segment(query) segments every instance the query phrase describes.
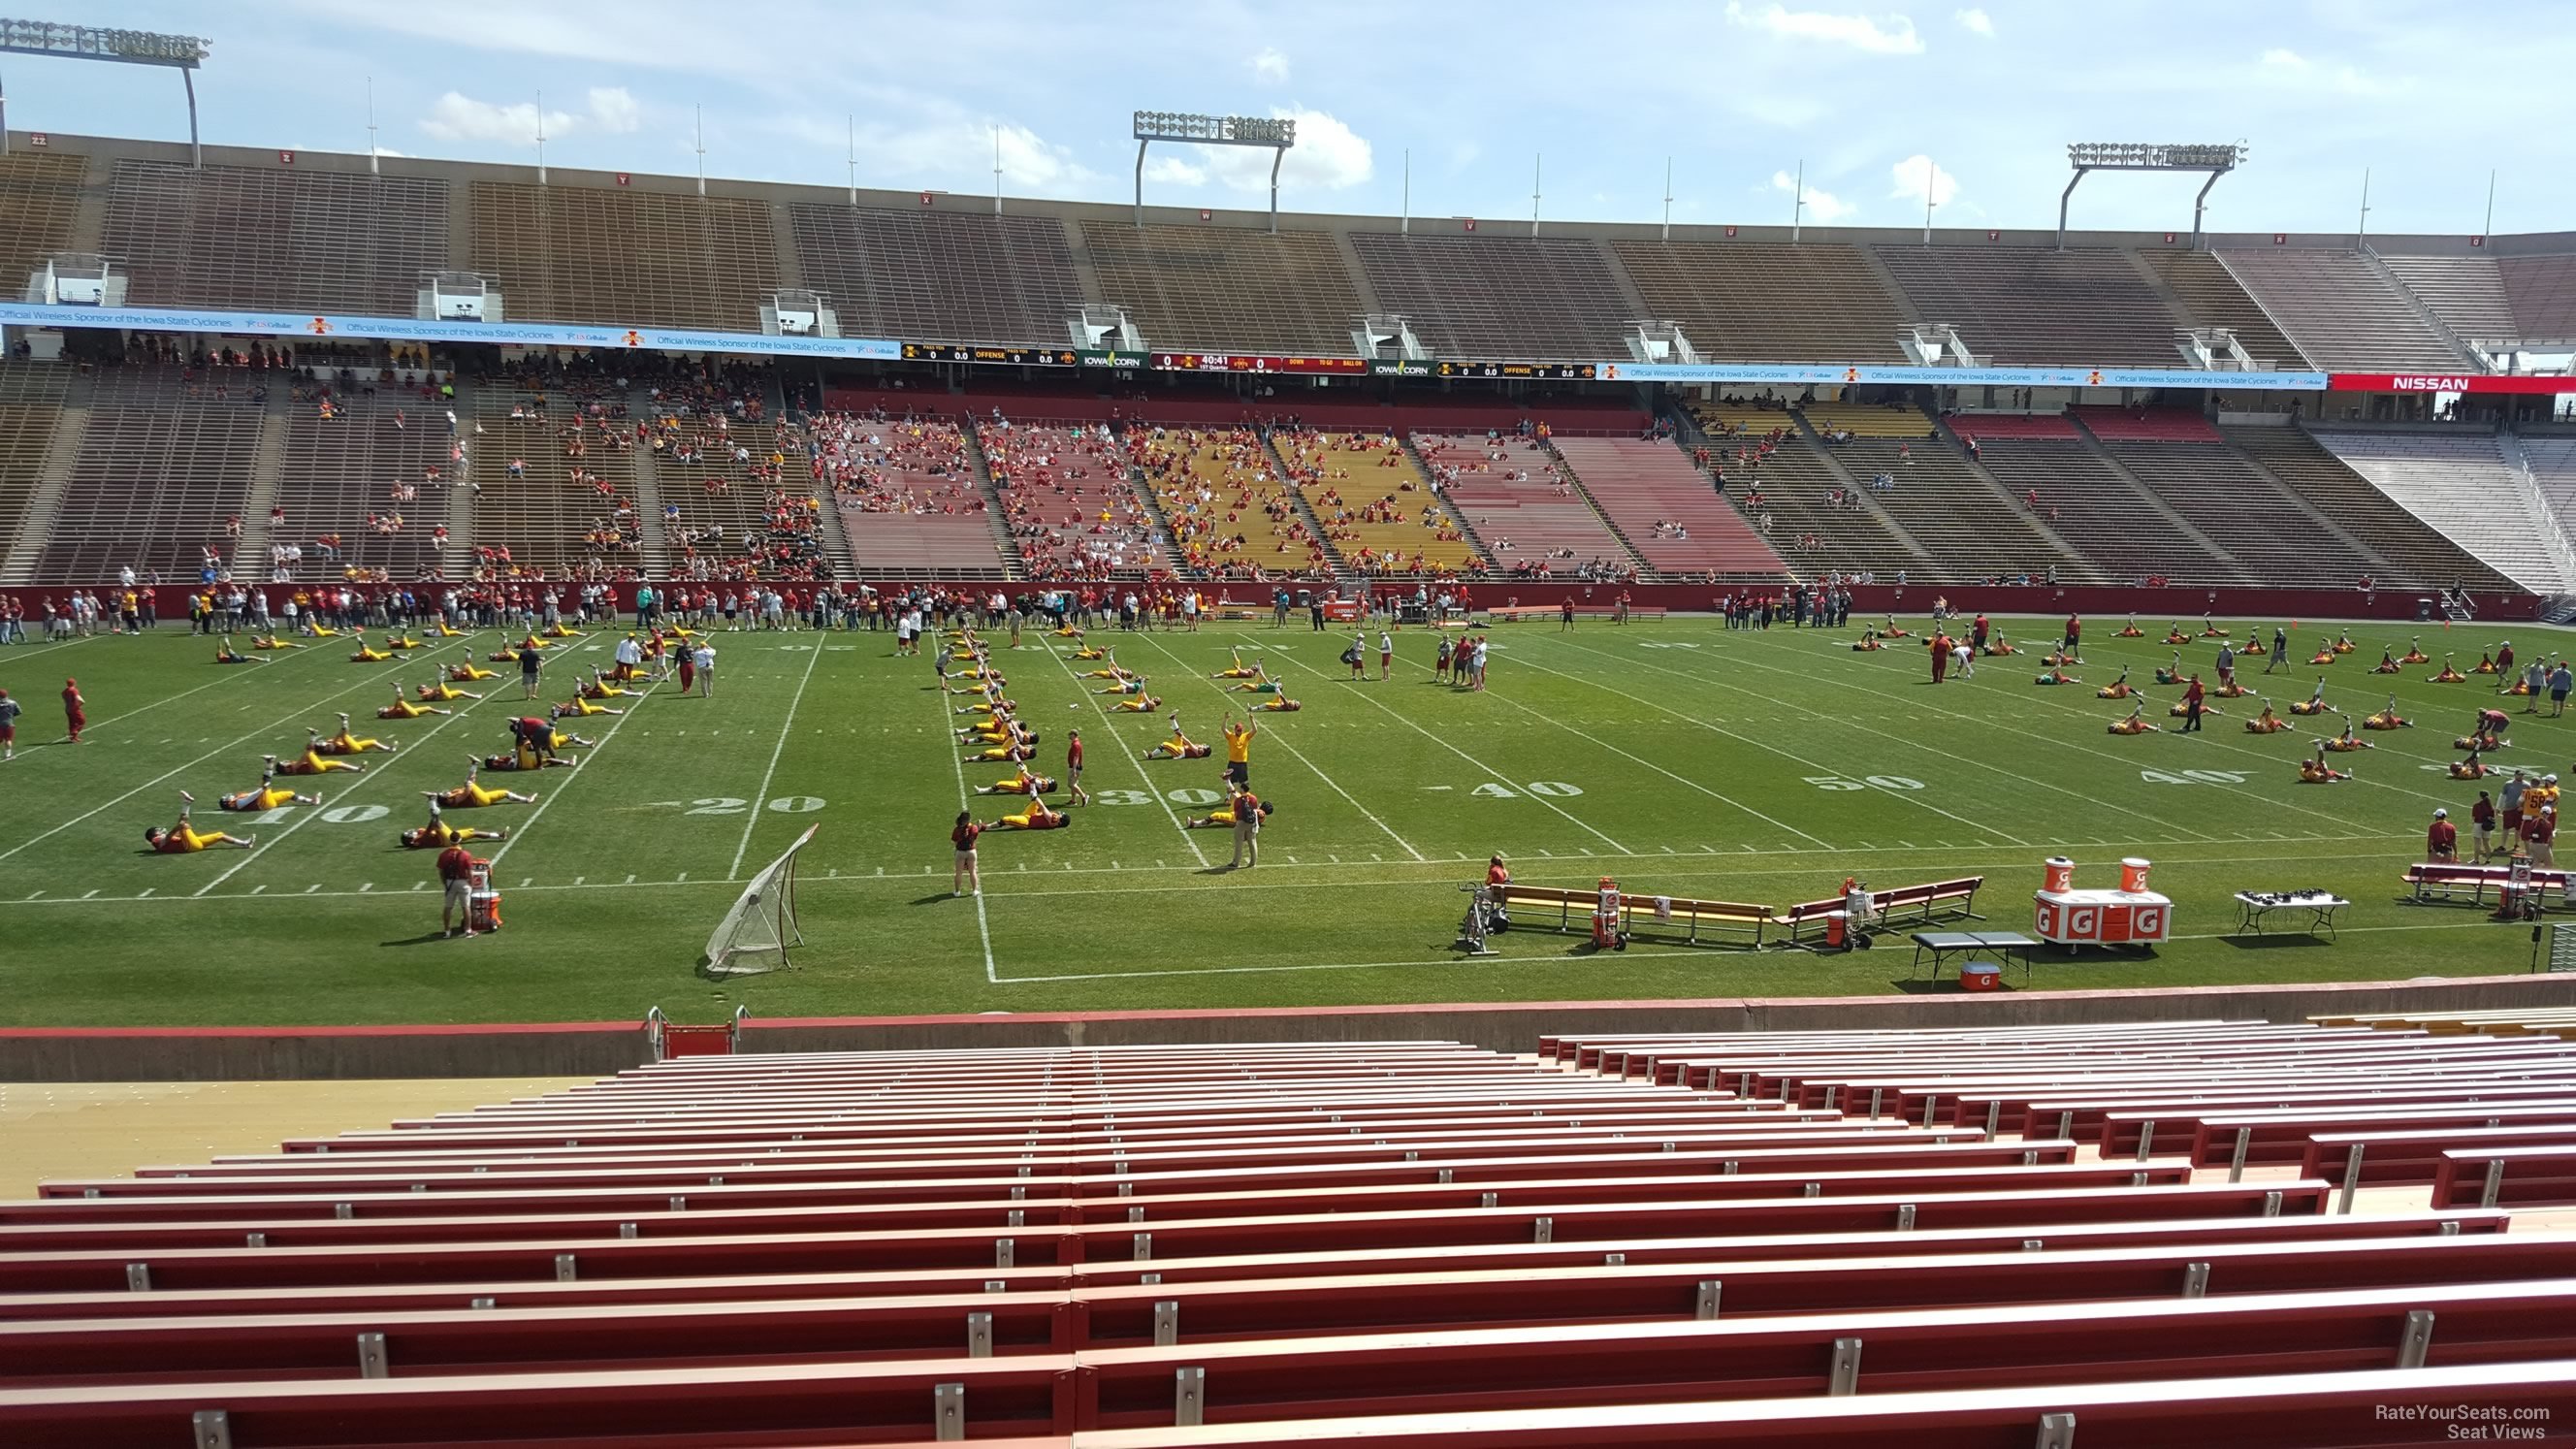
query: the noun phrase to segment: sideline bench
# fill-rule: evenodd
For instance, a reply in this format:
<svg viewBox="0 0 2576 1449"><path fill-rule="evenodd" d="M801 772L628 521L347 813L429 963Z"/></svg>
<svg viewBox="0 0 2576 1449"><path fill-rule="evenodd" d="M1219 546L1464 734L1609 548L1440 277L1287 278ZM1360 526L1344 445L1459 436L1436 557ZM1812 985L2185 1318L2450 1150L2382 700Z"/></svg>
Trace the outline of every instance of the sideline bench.
<svg viewBox="0 0 2576 1449"><path fill-rule="evenodd" d="M1985 878L1976 876L1870 892L1877 926L1884 929L1909 921L1922 922L1949 917L1977 920L1985 919L1973 910L1974 898ZM1846 908L1844 898L1836 897L1792 905L1772 918L1771 925L1787 929L1789 945L1809 945L1804 932L1812 923L1820 932L1827 917Z"/></svg>
<svg viewBox="0 0 2576 1449"><path fill-rule="evenodd" d="M1523 605L1492 605L1482 611L1492 621L1503 622L1556 619L1563 614L1563 604ZM1616 606L1607 604L1576 604L1573 612L1580 618L1611 618L1616 616ZM1664 619L1667 611L1664 606L1631 604L1627 615L1631 621Z"/></svg>
<svg viewBox="0 0 2576 1449"><path fill-rule="evenodd" d="M2465 900L2484 906L2491 889L2500 892L2511 877L2507 867L2454 864L2418 863L2408 866L2403 878L2411 893L2400 903L2419 904ZM2538 889L2541 908L2549 909L2554 895L2558 909L2567 908L2568 871L2536 868L2530 872L2531 883Z"/></svg>
<svg viewBox="0 0 2576 1449"><path fill-rule="evenodd" d="M1775 920L1768 907L1750 904L1622 893L1620 930L1632 936L1694 944L1744 944L1761 947L1767 926ZM1588 932L1598 892L1513 884L1502 888L1503 904L1517 930L1525 926L1521 911L1529 911L1528 923L1561 932ZM1711 938L1722 932L1748 933L1749 939L1739 942Z"/></svg>

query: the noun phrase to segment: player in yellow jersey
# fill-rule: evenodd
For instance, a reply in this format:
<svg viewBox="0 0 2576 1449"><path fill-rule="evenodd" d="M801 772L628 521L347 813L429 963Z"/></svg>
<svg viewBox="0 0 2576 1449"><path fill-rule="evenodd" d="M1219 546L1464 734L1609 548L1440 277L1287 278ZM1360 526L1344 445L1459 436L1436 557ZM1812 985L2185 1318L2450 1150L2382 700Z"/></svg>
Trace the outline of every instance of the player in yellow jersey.
<svg viewBox="0 0 2576 1449"><path fill-rule="evenodd" d="M1248 718L1238 719L1230 715L1222 723L1221 734L1225 745L1227 762L1225 778L1238 786L1247 786L1249 775L1249 749L1258 732L1258 726Z"/></svg>
<svg viewBox="0 0 2576 1449"><path fill-rule="evenodd" d="M340 726L336 734L326 738L317 731L308 730L310 739L308 748L315 753L329 755L348 755L373 751L392 752L396 747L392 744L377 739L356 737L352 734L349 714L342 713L337 716Z"/></svg>
<svg viewBox="0 0 2576 1449"><path fill-rule="evenodd" d="M497 672L483 669L476 664L468 650L462 656L462 662L451 665L446 669L445 678L452 682L475 682L499 677Z"/></svg>
<svg viewBox="0 0 2576 1449"><path fill-rule="evenodd" d="M200 833L193 829L190 819L193 796L181 791L183 803L177 822L169 827L149 827L143 833L152 850L159 853L194 853L216 846L248 849L256 846L256 837L234 837L220 831Z"/></svg>
<svg viewBox="0 0 2576 1449"><path fill-rule="evenodd" d="M319 806L324 802L319 794L300 794L286 788L276 786L274 782L280 768L278 759L274 755L265 757L265 766L260 786L253 790L218 797L218 807L224 811L258 813L292 804Z"/></svg>
<svg viewBox="0 0 2576 1449"><path fill-rule="evenodd" d="M423 826L401 832L397 838L403 847L414 849L442 849L450 845L507 839L508 830L497 827L488 829L452 826L445 821L442 806L434 799L430 805L430 820Z"/></svg>
<svg viewBox="0 0 2576 1449"><path fill-rule="evenodd" d="M461 699L480 701L484 696L480 694L456 689L442 679L435 683L416 686L414 693L422 701L451 702Z"/></svg>
<svg viewBox="0 0 2576 1449"><path fill-rule="evenodd" d="M405 698L402 686L398 684L393 685L393 700L391 704L378 710L377 717L383 719L412 719L430 715L449 715L454 711L425 704L415 703Z"/></svg>
<svg viewBox="0 0 2576 1449"><path fill-rule="evenodd" d="M252 648L259 651L299 650L308 646L298 642L290 641L272 633L266 636L253 635Z"/></svg>
<svg viewBox="0 0 2576 1449"><path fill-rule="evenodd" d="M470 756L467 780L459 788L443 791L426 791L420 792L435 804L449 808L481 808L506 802L534 804L538 797L534 792L523 793L480 786L478 777L482 762Z"/></svg>

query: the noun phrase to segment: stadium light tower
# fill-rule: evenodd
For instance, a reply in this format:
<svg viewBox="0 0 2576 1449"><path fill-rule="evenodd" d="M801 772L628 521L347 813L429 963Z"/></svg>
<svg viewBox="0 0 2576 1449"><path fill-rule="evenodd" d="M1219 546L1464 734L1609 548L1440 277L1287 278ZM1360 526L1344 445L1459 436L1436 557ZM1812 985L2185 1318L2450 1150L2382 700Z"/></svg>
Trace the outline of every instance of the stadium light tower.
<svg viewBox="0 0 2576 1449"><path fill-rule="evenodd" d="M1133 135L1139 142L1135 170L1135 225L1142 227L1142 175L1148 148L1153 141L1264 147L1275 151L1270 178L1270 232L1277 233L1279 175L1286 151L1295 145L1295 121L1290 118L1227 117L1137 110L1134 114Z"/></svg>
<svg viewBox="0 0 2576 1449"><path fill-rule="evenodd" d="M2195 198L2192 245L2196 250L2202 243L2206 198L2218 179L2249 159L2250 148L2241 141L2221 144L2073 143L2067 148L2074 174L2062 196L2057 246L2064 251L2069 207L2074 189L2093 170L2207 172L2210 176Z"/></svg>
<svg viewBox="0 0 2576 1449"><path fill-rule="evenodd" d="M0 52L56 57L79 58L177 69L182 75L188 106L192 168L203 167L192 73L209 54L210 42L191 36L0 18ZM6 149L5 115L0 115L0 153Z"/></svg>

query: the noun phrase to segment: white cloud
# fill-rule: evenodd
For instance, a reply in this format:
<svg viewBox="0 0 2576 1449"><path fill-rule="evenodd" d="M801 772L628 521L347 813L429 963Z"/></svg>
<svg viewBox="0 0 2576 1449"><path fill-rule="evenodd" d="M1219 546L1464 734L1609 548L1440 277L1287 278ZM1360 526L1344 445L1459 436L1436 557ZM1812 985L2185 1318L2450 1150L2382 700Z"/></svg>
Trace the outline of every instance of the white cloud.
<svg viewBox="0 0 2576 1449"><path fill-rule="evenodd" d="M1895 198L1920 202L1925 201L1928 189L1930 202L1936 206L1950 205L1958 191L1957 179L1952 174L1937 167L1927 155L1917 154L1894 164L1891 169L1893 188L1890 194Z"/></svg>
<svg viewBox="0 0 2576 1449"><path fill-rule="evenodd" d="M1142 174L1146 181L1198 187L1208 180L1209 174L1205 167L1192 164L1175 156L1161 155L1150 158Z"/></svg>
<svg viewBox="0 0 2576 1449"><path fill-rule="evenodd" d="M453 141L474 141L522 145L533 144L538 134L539 113L534 102L504 104L475 100L452 90L441 95L418 126L432 137ZM551 137L574 129L578 123L572 113L556 110L544 114L544 131Z"/></svg>
<svg viewBox="0 0 2576 1449"><path fill-rule="evenodd" d="M630 133L639 129L641 124L641 106L624 87L593 87L588 92L590 122L598 130L614 133Z"/></svg>
<svg viewBox="0 0 2576 1449"><path fill-rule="evenodd" d="M405 157L408 153L392 148L379 145L374 148L374 155L381 157L391 157L396 158Z"/></svg>
<svg viewBox="0 0 2576 1449"><path fill-rule="evenodd" d="M441 95L418 127L433 137L454 141L478 141L516 145L533 144L537 133L538 109L534 101L506 104L476 100L453 90ZM587 113L548 109L543 115L546 137L555 139L580 130L627 134L639 129L642 117L640 103L623 87L594 87L587 92Z"/></svg>
<svg viewBox="0 0 2576 1449"><path fill-rule="evenodd" d="M1813 187L1805 187L1804 192L1804 214L1819 224L1831 224L1848 218L1857 210L1855 205L1829 192ZM1775 171L1770 187L1781 193L1795 195L1799 190L1798 178L1787 170Z"/></svg>
<svg viewBox="0 0 2576 1449"><path fill-rule="evenodd" d="M1275 47L1266 46L1246 63L1258 78L1268 83L1285 84L1290 76L1290 58Z"/></svg>
<svg viewBox="0 0 2576 1449"><path fill-rule="evenodd" d="M2267 67L2296 70L2306 70L2310 63L2296 52L2285 48L2274 48L2263 51L2260 62Z"/></svg>
<svg viewBox="0 0 2576 1449"><path fill-rule="evenodd" d="M1374 176L1373 145L1332 114L1303 108L1274 107L1271 115L1296 120L1296 144L1287 153L1279 175L1282 190L1340 190L1365 183ZM1194 162L1225 186L1238 191L1267 194L1273 155L1266 149L1230 146L1209 148L1204 162Z"/></svg>
<svg viewBox="0 0 2576 1449"><path fill-rule="evenodd" d="M1975 34L1990 38L1995 34L1993 22L1984 9L1971 7L1954 11L1954 21L1963 28Z"/></svg>
<svg viewBox="0 0 2576 1449"><path fill-rule="evenodd" d="M1736 0L1731 0L1724 11L1731 25L1763 31L1778 38L1816 41L1848 46L1873 54L1919 54L1925 48L1910 17L1898 13L1881 17L1813 11L1792 11L1777 2L1751 9Z"/></svg>

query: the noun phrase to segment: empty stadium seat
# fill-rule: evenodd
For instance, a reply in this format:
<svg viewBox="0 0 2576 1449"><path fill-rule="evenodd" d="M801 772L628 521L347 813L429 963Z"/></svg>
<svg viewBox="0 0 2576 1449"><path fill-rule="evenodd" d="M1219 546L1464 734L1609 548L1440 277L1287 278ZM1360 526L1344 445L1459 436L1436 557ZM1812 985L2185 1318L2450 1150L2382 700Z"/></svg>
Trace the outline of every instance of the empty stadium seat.
<svg viewBox="0 0 2576 1449"><path fill-rule="evenodd" d="M1723 242L1616 240L1607 244L1657 319L1677 320L1698 353L1712 360L1807 362L1896 363L1906 360L1894 338L1913 319L1856 248L1827 242L1795 245Z"/></svg>
<svg viewBox="0 0 2576 1449"><path fill-rule="evenodd" d="M1588 239L1353 232L1349 240L1381 309L1407 316L1414 332L1435 357L1459 358L1596 360L1623 356L1622 325L1636 310L1622 295L1599 244Z"/></svg>
<svg viewBox="0 0 2576 1449"><path fill-rule="evenodd" d="M2446 372L2469 370L2472 363L2419 317L2394 282L2357 253L2292 249L2229 250L2216 254L2315 366L2335 370L2428 370Z"/></svg>
<svg viewBox="0 0 2576 1449"><path fill-rule="evenodd" d="M2169 367L2178 364L2173 335L2179 320L2149 285L2127 251L1879 245L1872 250L1913 302L1908 321L1952 322L1980 361L1997 365L2132 366Z"/></svg>

